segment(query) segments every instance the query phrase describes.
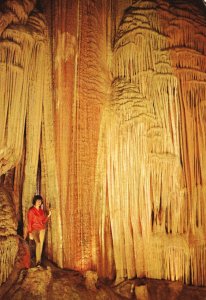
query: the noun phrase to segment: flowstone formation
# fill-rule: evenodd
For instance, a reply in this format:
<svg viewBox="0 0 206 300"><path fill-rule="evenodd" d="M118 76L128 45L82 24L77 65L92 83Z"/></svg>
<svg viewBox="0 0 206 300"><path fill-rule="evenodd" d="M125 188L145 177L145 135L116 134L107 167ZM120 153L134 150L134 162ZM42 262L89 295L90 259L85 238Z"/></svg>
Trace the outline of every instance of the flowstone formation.
<svg viewBox="0 0 206 300"><path fill-rule="evenodd" d="M0 45L0 96L2 105L0 113L2 117L0 135L0 174L4 174L16 166L13 184L15 194L18 195L22 210L25 233L26 231L26 214L28 209L31 205L32 198L38 187L40 190L40 180L42 194L45 200L45 203L48 207L48 199L53 208L58 208L59 202L57 191L54 139L53 110L51 80L51 62L48 30L46 20L44 16L39 10L35 8L35 1L4 1L2 5L2 13L0 17L1 22L0 24L2 31ZM61 253L61 242L58 237L61 236L60 231L60 219L55 211L52 217L52 221L56 223L56 228L51 229L50 243L49 249L55 261L60 265L62 264ZM37 176L37 171L39 167L41 170L41 174ZM4 28L2 24L11 24ZM53 242L51 246L51 238Z"/></svg>
<svg viewBox="0 0 206 300"><path fill-rule="evenodd" d="M0 287L4 281L5 282L8 277L13 270L14 265L18 250L19 243L19 239L16 234L17 224L16 216L15 215L15 211L12 199L11 193L1 186L0 187Z"/></svg>
<svg viewBox="0 0 206 300"><path fill-rule="evenodd" d="M206 221L206 185L205 103L206 93L206 20L203 10L195 0L139 0L83 0L57 1L4 0L0 5L0 180L8 191L11 186L13 204L18 221L22 222L26 232L26 213L36 192L41 192L47 208L50 204L53 210L49 226L45 254L60 267L84 271L97 271L98 277L121 280L139 277L162 278L197 285L206 285L206 243L205 239ZM15 230L2 239L3 265L10 258L8 267L2 268L1 282L5 281L11 273L20 248ZM46 3L46 9L43 13L39 4ZM15 252L8 256L11 243ZM45 15L50 23L48 27Z"/></svg>
<svg viewBox="0 0 206 300"><path fill-rule="evenodd" d="M12 198L18 220L24 223L24 233L26 237L26 214L28 209L31 205L32 198L40 184L37 179L37 170L41 164L41 190L45 200L45 204L48 205L47 198L48 197L51 205L58 208L59 201L57 191L57 186L55 168L54 133L53 120L53 106L52 102L50 49L48 31L46 20L44 16L39 10L35 8L36 1L8 1L1 2L0 11L0 98L1 100L0 111L1 120L0 125L0 175L3 183L3 177L7 178L9 173L13 173L9 185L12 191ZM2 256L1 283L5 281L12 269L18 249L18 239L16 231L9 235L4 242ZM53 259L60 265L62 264L61 255L61 243L58 237L60 236L60 220L55 211L52 217L52 221L57 225L50 230L49 248L48 252L52 255ZM7 189L8 182L4 181L4 185ZM6 218L2 218L3 225L6 221ZM2 206L4 213L4 203L0 202Z"/></svg>
<svg viewBox="0 0 206 300"><path fill-rule="evenodd" d="M205 233L206 225L206 172L205 116L206 82L206 19L200 8L191 1L151 1L143 0L136 2L126 10L115 36L112 67L113 79L111 100L104 110L100 130L96 185L96 206L98 215L99 239L101 257L104 275L108 274L108 270L115 264L117 278L128 277L142 277L177 280L198 285L206 285L206 245Z"/></svg>

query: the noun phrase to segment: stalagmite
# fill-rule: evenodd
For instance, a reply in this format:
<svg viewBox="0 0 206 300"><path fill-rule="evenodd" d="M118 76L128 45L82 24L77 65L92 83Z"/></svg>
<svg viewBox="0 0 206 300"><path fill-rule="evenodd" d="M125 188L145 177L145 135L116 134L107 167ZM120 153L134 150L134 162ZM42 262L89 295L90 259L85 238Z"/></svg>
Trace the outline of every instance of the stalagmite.
<svg viewBox="0 0 206 300"><path fill-rule="evenodd" d="M11 193L1 186L0 189L0 287L4 281L5 282L8 277L13 270L14 264L18 250L18 246L19 240L16 234L17 220L16 222L15 213L14 206L13 206Z"/></svg>

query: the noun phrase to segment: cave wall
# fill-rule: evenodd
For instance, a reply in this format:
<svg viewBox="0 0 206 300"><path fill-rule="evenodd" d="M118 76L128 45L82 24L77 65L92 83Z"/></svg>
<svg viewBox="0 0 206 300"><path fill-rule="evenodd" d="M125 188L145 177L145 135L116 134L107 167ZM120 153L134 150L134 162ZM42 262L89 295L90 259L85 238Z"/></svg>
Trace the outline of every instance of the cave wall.
<svg viewBox="0 0 206 300"><path fill-rule="evenodd" d="M57 246L61 249L61 234L60 217L57 213L59 202L58 186L56 172L53 107L51 77L51 49L47 21L41 10L35 7L37 1L5 1L1 3L0 24L0 56L1 74L0 78L1 118L0 128L1 134L0 147L1 151L0 164L1 188L10 192L9 201L5 204L9 207L13 205L20 228L15 227L15 231L21 233L26 239L27 227L27 212L34 194L39 192L41 184L41 191L46 201L44 205L48 206L50 202L56 209L53 214L51 223L56 225L51 227L50 234L52 241L52 249L55 262L62 267L62 251L55 250ZM0 285L10 275L8 271L12 269L14 262L18 260L18 245L8 250L7 243L11 234L2 237L1 246L5 254L1 256ZM4 220L10 220L12 227L13 221L9 214L9 209L4 209L3 205ZM12 232L12 238L19 241L19 237ZM41 166L41 176L37 176L39 166ZM1 194L1 203L4 203L4 194ZM24 222L24 232L21 231ZM9 254L11 259L6 259Z"/></svg>
<svg viewBox="0 0 206 300"><path fill-rule="evenodd" d="M125 13L115 37L112 71L113 76L111 100L103 115L99 142L101 147L98 159L98 176L96 198L102 233L107 227L108 217L110 220L117 277L127 277L142 276L177 280L202 285L205 281L205 270L201 266L205 265L205 174L204 168L205 146L204 111L205 103L205 36L205 16L194 5L175 0L172 4L166 1L140 1L130 7ZM105 247L105 237L100 235L101 247ZM194 24L198 18L198 24Z"/></svg>
<svg viewBox="0 0 206 300"><path fill-rule="evenodd" d="M8 181L2 178L11 176L15 207L18 218L23 221L26 229L26 212L30 205L33 194L41 191L47 208L51 206L53 210L48 232L47 243L47 256L61 267L79 270L95 269L100 277L117 278L149 277L177 280L198 285L206 285L206 271L202 266L206 264L205 221L206 210L205 199L205 118L206 21L204 7L194 1L178 1L148 0L137 1L89 0L69 1L60 0L56 1L40 1L41 5L33 1L10 1L3 2L0 27L1 38L0 43L1 74L0 81L1 112L0 153L1 183L6 187Z"/></svg>
<svg viewBox="0 0 206 300"><path fill-rule="evenodd" d="M62 160L61 169L66 175L59 171L62 194L66 205L62 209L70 212L70 218L65 218L64 232L65 264L77 268L97 267L99 275L106 277L125 277L143 276L176 280L181 280L187 283L205 284L205 271L200 267L204 265L205 242L204 151L205 153L204 130L205 67L205 17L198 5L176 1L172 3L165 1L112 1L101 10L95 2L81 1L71 8L71 16L79 13L78 17L63 21L63 28L69 24L69 34L75 35L70 38L73 50L68 47L63 52L69 51L75 58L75 52L78 57L66 65L70 70L66 76L65 68L61 75L66 86L60 92L64 94L68 87L67 97L57 94L62 99L63 109L60 122L69 124L66 135L71 135L71 139L64 141L64 135L58 141L63 155L58 155ZM97 78L96 72L103 78L107 73L108 79L100 86L96 83L92 95L97 94L105 86L104 95L96 106L92 101L90 127L87 122L90 115L90 88ZM96 29L93 22L97 13L92 7L101 11L104 30L95 37ZM101 35L104 41L100 59L96 44ZM102 64L100 72L95 65L95 60ZM70 10L66 9L63 3L58 4L64 12ZM89 65L93 70L88 78ZM67 84L67 76L74 78ZM69 247L69 237L72 245L72 251ZM72 150L68 157L67 147ZM88 25L93 23L91 33ZM65 167L65 158L70 168ZM64 101L71 106L65 108ZM79 224L78 228L74 226L75 222ZM91 210L94 206L94 216ZM94 14L90 20L90 13ZM62 36L61 43L65 43ZM62 148L62 144L68 145ZM94 230L96 226L96 237Z"/></svg>
<svg viewBox="0 0 206 300"><path fill-rule="evenodd" d="M110 214L114 246L115 264L121 277L143 276L176 280L182 280L188 283L201 284L205 281L205 270L200 267L205 264L204 258L205 248L205 206L204 161L205 145L204 138L205 60L205 16L197 8L190 4L178 1L171 3L163 1L142 1L133 5L126 12L117 32L114 48L113 74L114 80L112 85L113 89L110 106L105 112L103 123L104 136L102 143L105 150L100 153L100 169L105 168L105 175L101 175L102 184L99 188L97 198L102 197L102 205L107 208ZM194 25L198 14L198 25ZM101 208L99 214L102 219Z"/></svg>
<svg viewBox="0 0 206 300"><path fill-rule="evenodd" d="M96 263L95 242L95 231L93 211L93 194L98 140L100 117L103 104L108 100L108 94L109 86L108 82L107 59L107 1L58 1L54 8L53 31L54 79L56 139L57 150L56 154L58 165L58 179L60 191L62 224L63 231L62 235L64 254L64 266L68 268L85 269L94 267Z"/></svg>

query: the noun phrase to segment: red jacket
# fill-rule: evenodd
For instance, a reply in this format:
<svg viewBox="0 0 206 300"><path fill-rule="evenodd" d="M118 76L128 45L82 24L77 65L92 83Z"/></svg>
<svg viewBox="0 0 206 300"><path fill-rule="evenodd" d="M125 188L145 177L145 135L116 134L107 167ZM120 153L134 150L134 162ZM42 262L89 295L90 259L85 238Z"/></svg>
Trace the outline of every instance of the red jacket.
<svg viewBox="0 0 206 300"><path fill-rule="evenodd" d="M34 206L30 208L28 212L28 233L30 233L34 230L40 230L45 229L46 223L48 221L48 217L46 216L44 212L41 208L37 209Z"/></svg>

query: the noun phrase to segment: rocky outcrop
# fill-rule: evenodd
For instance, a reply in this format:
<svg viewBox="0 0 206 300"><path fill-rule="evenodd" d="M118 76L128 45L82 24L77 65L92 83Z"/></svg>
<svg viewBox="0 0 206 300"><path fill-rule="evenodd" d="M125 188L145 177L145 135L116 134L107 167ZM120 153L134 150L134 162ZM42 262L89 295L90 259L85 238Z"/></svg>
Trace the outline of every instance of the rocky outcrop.
<svg viewBox="0 0 206 300"><path fill-rule="evenodd" d="M16 220L14 207L12 201L12 197L10 193L4 188L0 186L0 287L4 281L5 282L13 270L16 257L17 257L19 239L16 234L17 222Z"/></svg>

